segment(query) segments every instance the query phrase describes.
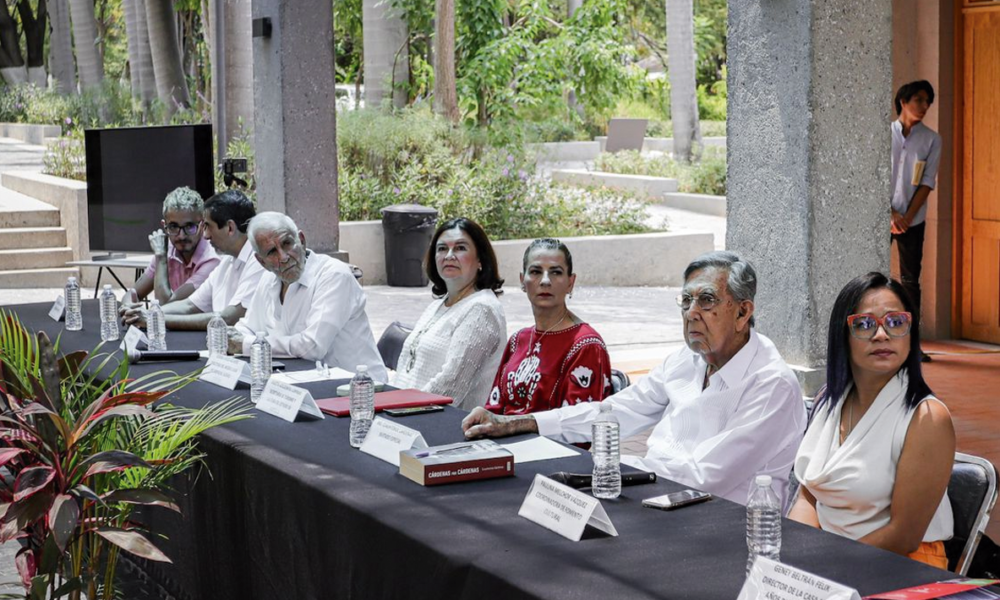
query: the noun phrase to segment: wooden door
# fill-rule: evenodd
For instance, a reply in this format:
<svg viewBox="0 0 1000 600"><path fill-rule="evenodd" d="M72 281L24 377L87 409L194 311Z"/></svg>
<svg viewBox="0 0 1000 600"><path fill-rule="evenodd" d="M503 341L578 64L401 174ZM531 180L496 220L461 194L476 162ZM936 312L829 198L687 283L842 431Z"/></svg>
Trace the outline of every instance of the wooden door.
<svg viewBox="0 0 1000 600"><path fill-rule="evenodd" d="M1000 7L996 10L966 10L964 17L964 128L962 212L962 337L983 342L1000 343Z"/></svg>

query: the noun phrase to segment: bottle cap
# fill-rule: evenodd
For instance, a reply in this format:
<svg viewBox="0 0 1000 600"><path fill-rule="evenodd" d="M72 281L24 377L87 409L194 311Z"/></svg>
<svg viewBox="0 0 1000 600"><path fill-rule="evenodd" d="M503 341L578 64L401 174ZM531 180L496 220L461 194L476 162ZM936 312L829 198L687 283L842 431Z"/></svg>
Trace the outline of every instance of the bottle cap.
<svg viewBox="0 0 1000 600"><path fill-rule="evenodd" d="M72 276L69 276L68 279L68 283L76 283L77 281L76 277Z"/></svg>
<svg viewBox="0 0 1000 600"><path fill-rule="evenodd" d="M368 370L367 365L357 365L356 368L356 372L359 373L366 373Z"/></svg>
<svg viewBox="0 0 1000 600"><path fill-rule="evenodd" d="M612 410L612 405L609 403L605 402L601 402L599 406L599 411L600 413L611 412Z"/></svg>
<svg viewBox="0 0 1000 600"><path fill-rule="evenodd" d="M258 340L262 340L266 339L267 335L266 331L255 332L255 339Z"/></svg>
<svg viewBox="0 0 1000 600"><path fill-rule="evenodd" d="M160 305L159 300L154 298L150 300L150 304L153 306L158 306Z"/></svg>
<svg viewBox="0 0 1000 600"><path fill-rule="evenodd" d="M105 284L103 287L103 290L111 290L112 288L113 287L109 284Z"/></svg>
<svg viewBox="0 0 1000 600"><path fill-rule="evenodd" d="M772 477L768 475L759 475L755 477L755 482L757 486L771 486L772 481Z"/></svg>

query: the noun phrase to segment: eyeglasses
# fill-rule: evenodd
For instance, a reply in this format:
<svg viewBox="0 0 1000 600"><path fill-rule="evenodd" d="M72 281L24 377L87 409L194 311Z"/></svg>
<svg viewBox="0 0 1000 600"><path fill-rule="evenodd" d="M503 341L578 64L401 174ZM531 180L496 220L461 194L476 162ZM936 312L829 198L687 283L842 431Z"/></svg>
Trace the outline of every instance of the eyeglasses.
<svg viewBox="0 0 1000 600"><path fill-rule="evenodd" d="M183 231L186 235L190 236L196 233L203 223L203 221L199 221L196 223L189 223L181 225L174 223L167 224L164 229L169 236L176 236Z"/></svg>
<svg viewBox="0 0 1000 600"><path fill-rule="evenodd" d="M703 311L710 311L715 308L718 304L722 302L722 299L710 293L703 293L695 297L689 294L681 294L676 297L676 304L685 312L689 310L693 304L697 304L698 308Z"/></svg>
<svg viewBox="0 0 1000 600"><path fill-rule="evenodd" d="M897 338L906 336L910 331L912 323L912 315L908 312L889 312L880 318L872 314L855 314L848 317L847 322L851 335L856 338L866 340L871 339L875 336L879 326L883 328L888 336Z"/></svg>

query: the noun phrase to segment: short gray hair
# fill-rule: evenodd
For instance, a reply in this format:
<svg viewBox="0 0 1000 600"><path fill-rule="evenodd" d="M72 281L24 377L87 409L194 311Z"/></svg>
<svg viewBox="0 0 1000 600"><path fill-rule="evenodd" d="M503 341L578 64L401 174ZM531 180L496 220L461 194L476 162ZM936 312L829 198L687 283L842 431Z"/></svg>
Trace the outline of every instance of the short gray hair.
<svg viewBox="0 0 1000 600"><path fill-rule="evenodd" d="M293 220L285 214L271 211L265 211L258 214L250 220L247 233L251 245L255 252L259 251L256 238L258 233L265 232L288 231L297 237L299 229Z"/></svg>
<svg viewBox="0 0 1000 600"><path fill-rule="evenodd" d="M757 276L754 268L750 262L743 259L736 253L728 251L714 251L700 255L689 264L684 272L685 283L692 274L698 271L709 268L725 269L728 275L727 280L727 287L729 292L738 302L749 301L754 302L757 286ZM752 315L750 321L751 326L755 325L755 320Z"/></svg>
<svg viewBox="0 0 1000 600"><path fill-rule="evenodd" d="M204 203L200 194L196 191L188 187L179 187L170 192L166 197L163 203L163 214L172 211L192 211L200 213L204 210Z"/></svg>

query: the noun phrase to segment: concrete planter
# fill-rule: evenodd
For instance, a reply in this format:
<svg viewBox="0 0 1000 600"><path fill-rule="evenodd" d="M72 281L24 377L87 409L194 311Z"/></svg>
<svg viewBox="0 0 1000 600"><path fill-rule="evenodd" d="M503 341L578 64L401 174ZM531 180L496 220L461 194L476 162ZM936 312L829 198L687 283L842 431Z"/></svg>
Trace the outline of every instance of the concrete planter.
<svg viewBox="0 0 1000 600"><path fill-rule="evenodd" d="M58 138L63 134L60 125L41 125L14 123L0 123L0 137L13 138L29 144L40 145L44 145L46 139L53 138Z"/></svg>
<svg viewBox="0 0 1000 600"><path fill-rule="evenodd" d="M73 251L73 260L85 260L90 258L88 213L87 204L87 186L85 182L61 178L34 172L22 171L5 172L0 177L3 186L9 189L54 206L59 210L61 226L66 229L67 243Z"/></svg>
<svg viewBox="0 0 1000 600"><path fill-rule="evenodd" d="M575 237L561 238L572 251L579 284L599 286L677 286L682 284L684 267L697 256L714 248L714 239L712 233L663 233ZM363 283L367 285L384 285L386 281L383 232L380 220L379 221L345 222L340 223L341 247L350 254L352 263L362 268L364 272ZM523 253L530 239L493 241L493 247L500 265L501 276L509 283L516 283L520 272Z"/></svg>
<svg viewBox="0 0 1000 600"><path fill-rule="evenodd" d="M648 137L644 139L642 151L646 152L655 151L669 153L673 152L673 138L656 138ZM717 147L726 148L726 137L706 137L702 139L703 145ZM594 139L599 145L599 152L604 152L607 140L607 136L599 136Z"/></svg>
<svg viewBox="0 0 1000 600"><path fill-rule="evenodd" d="M575 142L560 142L529 144L528 147L536 153L537 160L545 162L562 162L591 161L596 159L601 152L601 148L598 142L577 141Z"/></svg>
<svg viewBox="0 0 1000 600"><path fill-rule="evenodd" d="M727 202L725 196L719 196L676 192L664 194L660 200L660 204L669 207L699 213L722 217L726 217L727 211Z"/></svg>
<svg viewBox="0 0 1000 600"><path fill-rule="evenodd" d="M552 171L551 176L553 181L579 186L598 186L628 192L658 200L665 194L678 191L678 180L668 178L636 175L628 175L580 169L558 169Z"/></svg>

